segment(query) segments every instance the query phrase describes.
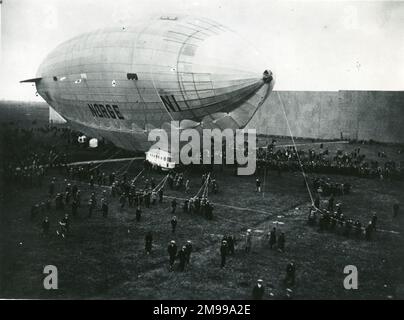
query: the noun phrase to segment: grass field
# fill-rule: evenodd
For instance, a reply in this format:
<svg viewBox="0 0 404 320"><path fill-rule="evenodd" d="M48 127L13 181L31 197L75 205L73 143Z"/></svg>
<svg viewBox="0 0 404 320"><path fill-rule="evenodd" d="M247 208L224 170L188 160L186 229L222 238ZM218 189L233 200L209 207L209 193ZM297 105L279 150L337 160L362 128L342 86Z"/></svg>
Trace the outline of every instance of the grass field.
<svg viewBox="0 0 404 320"><path fill-rule="evenodd" d="M375 212L379 216L379 229L372 241L347 238L336 233L322 232L306 223L310 200L300 173L281 173L269 172L265 178L264 193L255 193L255 176L235 177L233 168L215 171L220 188L219 195L210 194L209 198L214 204L214 219L209 221L200 216L183 213L180 204L177 209L178 228L175 235L171 234L170 197L184 198L195 195L200 188L200 173L187 171L184 178L191 180L191 190L187 195L182 191L166 190L164 203L144 210L141 222L136 223L134 208L120 210L117 199L110 198L110 215L104 219L99 211L88 219L86 207L79 210L79 215L72 219L71 235L64 240L56 236L55 228L64 213L51 210L51 236L45 238L41 232L42 214L33 221L29 218L31 205L47 199L48 183L53 175L57 178L59 190L62 190L64 177L55 171L49 173L42 187L22 188L1 185L0 236L0 298L56 298L193 299L249 299L256 280L262 277L266 290L265 299L283 299L286 288L283 283L287 263L293 260L297 268L293 297L299 299L404 299L404 257L403 236L404 214L392 219L392 204L398 201L403 205L404 182L337 176L329 176L334 181L352 183L352 193L335 199L343 203L344 214L366 223ZM168 271L167 243L173 239L180 245L191 239L194 247L190 266L184 273ZM394 161L404 161L399 146L356 144L326 144L332 153L339 148L347 152L359 146L367 158L377 159L377 153L382 150ZM221 271L219 248L223 234L234 234L238 240L235 256L229 257L226 267ZM282 253L269 249L263 237L273 226L286 233L286 251ZM343 270L346 265L356 265L359 273L359 290L345 290L343 286ZM43 289L43 267L50 264L58 268L59 290L48 290ZM71 161L86 159L102 159L104 150L72 150ZM144 235L149 230L153 231L154 242L153 253L149 256L144 253ZM253 248L251 253L244 253L244 235L247 228L253 229ZM139 180L154 177L158 182L165 177L164 173L146 172ZM79 184L85 204L92 190L87 184ZM297 143L308 144L300 147L319 149L320 144L311 144L311 140L297 139ZM124 167L121 163L103 165L101 169L107 172ZM132 177L141 171L141 163L133 163L128 172ZM53 145L60 142L50 136L40 141ZM290 139L277 137L278 145L291 144ZM99 196L107 188L96 186L94 190ZM260 139L259 145L265 145L268 139ZM8 150L0 150L3 155Z"/></svg>
<svg viewBox="0 0 404 320"><path fill-rule="evenodd" d="M287 263L293 260L297 267L297 280L293 290L294 299L374 299L403 298L403 214L394 220L391 211L393 202L402 200L403 183L339 176L330 177L336 181L349 181L353 186L353 193L336 199L343 202L344 213L367 223L375 211L379 217L380 230L370 242L327 232L321 233L314 227L308 227L306 220L310 201L300 173L283 173L281 177L271 171L266 178L265 193L255 193L255 176L235 177L230 170L216 171L221 193L208 197L215 205L213 222L200 216L183 213L179 205L176 215L179 221L176 234L172 236L170 226L170 198L166 198L163 204L144 209L141 223L136 223L133 207L120 210L117 199L110 199L110 215L104 219L99 211L91 218L87 218L87 208L80 209L78 218L73 218L71 235L66 240L55 236L55 226L62 213L53 211L50 215L52 236L42 237L40 226L42 216L33 222L28 218L31 205L46 198L47 182L40 188L19 190L7 196L1 215L1 249L0 298L110 298L153 299L249 299L256 279L264 279L267 300L283 298L286 288L283 283ZM185 273L168 271L167 243L173 239L180 245L192 239L194 247L190 267ZM286 232L286 251L282 253L269 249L262 237L273 225ZM219 248L223 234L234 234L238 240L236 254L228 259L226 267L221 271ZM356 265L359 273L359 290L345 290L343 286L343 270L346 265ZM43 267L50 264L58 268L59 290L43 290ZM144 235L150 229L154 236L153 254L149 256L144 253ZM247 228L253 229L253 250L249 253L243 252L244 235ZM185 177L191 179L191 195L195 195L200 186L200 174L188 172ZM166 190L166 196L186 197L183 191ZM80 184L85 203L89 196L89 185ZM159 181L165 174L151 172L143 175L142 179L153 176ZM130 174L134 176L141 170L140 165L132 164ZM61 184L64 178L55 172L47 177L56 176ZM105 165L105 170L117 169L111 165ZM95 187L96 193L101 193L104 187Z"/></svg>

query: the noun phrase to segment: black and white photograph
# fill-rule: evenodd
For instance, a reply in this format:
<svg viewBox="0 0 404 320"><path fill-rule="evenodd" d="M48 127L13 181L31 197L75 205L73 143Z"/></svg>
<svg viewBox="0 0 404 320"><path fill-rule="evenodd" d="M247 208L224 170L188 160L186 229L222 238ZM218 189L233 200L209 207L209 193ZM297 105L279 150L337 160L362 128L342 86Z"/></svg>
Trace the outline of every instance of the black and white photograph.
<svg viewBox="0 0 404 320"><path fill-rule="evenodd" d="M404 1L156 0L0 0L0 300L152 300L144 312L157 319L190 317L198 315L251 316L258 300L404 300Z"/></svg>

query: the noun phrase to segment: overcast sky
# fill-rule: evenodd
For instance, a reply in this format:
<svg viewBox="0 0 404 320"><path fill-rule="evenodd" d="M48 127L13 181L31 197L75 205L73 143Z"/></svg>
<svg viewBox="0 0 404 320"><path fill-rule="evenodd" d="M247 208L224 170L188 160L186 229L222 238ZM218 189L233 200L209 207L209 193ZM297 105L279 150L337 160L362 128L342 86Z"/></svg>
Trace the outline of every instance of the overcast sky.
<svg viewBox="0 0 404 320"><path fill-rule="evenodd" d="M134 24L148 15L184 13L203 16L221 22L255 45L268 62L266 66L276 73L277 82L275 89L282 90L338 90L342 89L363 90L404 90L404 2L377 1L373 2L315 1L224 0L20 0L3 0L1 7L0 99L35 100L35 89L29 84L19 84L19 80L34 77L41 61L56 45L78 34L106 26Z"/></svg>

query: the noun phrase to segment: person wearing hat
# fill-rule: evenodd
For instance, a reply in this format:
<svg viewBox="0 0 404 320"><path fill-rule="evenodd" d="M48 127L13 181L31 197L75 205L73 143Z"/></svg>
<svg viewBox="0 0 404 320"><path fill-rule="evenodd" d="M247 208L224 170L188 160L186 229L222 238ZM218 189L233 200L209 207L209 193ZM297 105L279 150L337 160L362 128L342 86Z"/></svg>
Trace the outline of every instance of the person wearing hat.
<svg viewBox="0 0 404 320"><path fill-rule="evenodd" d="M277 238L276 237L276 227L273 227L272 231L270 232L269 241L270 249L273 249L273 246L276 245Z"/></svg>
<svg viewBox="0 0 404 320"><path fill-rule="evenodd" d="M44 235L48 235L49 233L49 229L50 225L49 221L48 216L46 216L42 223L42 227L43 233Z"/></svg>
<svg viewBox="0 0 404 320"><path fill-rule="evenodd" d="M372 221L371 219L373 229L376 230L376 226L378 217L377 216L375 212L372 217Z"/></svg>
<svg viewBox="0 0 404 320"><path fill-rule="evenodd" d="M295 274L296 268L294 263L293 261L289 263L286 268L286 272L285 283L290 285L293 286L295 282Z"/></svg>
<svg viewBox="0 0 404 320"><path fill-rule="evenodd" d="M285 238L285 234L286 233L282 232L281 233L278 237L277 244L278 242L278 250L282 252L284 252L285 248L285 244L286 240Z"/></svg>
<svg viewBox="0 0 404 320"><path fill-rule="evenodd" d="M245 250L247 253L251 251L252 242L252 238L251 229L247 229L246 238Z"/></svg>
<svg viewBox="0 0 404 320"><path fill-rule="evenodd" d="M169 255L169 263L170 271L172 270L174 265L175 259L177 252L177 246L175 241L173 240L172 239L169 245L167 250Z"/></svg>
<svg viewBox="0 0 404 320"><path fill-rule="evenodd" d="M149 230L145 237L145 250L147 254L150 254L152 249L152 244L153 238L151 230L150 232Z"/></svg>
<svg viewBox="0 0 404 320"><path fill-rule="evenodd" d="M225 268L224 267L226 263L226 257L228 253L228 248L227 241L225 240L223 240L220 248L221 258L221 268Z"/></svg>
<svg viewBox="0 0 404 320"><path fill-rule="evenodd" d="M264 295L265 289L263 285L263 281L262 279L258 279L256 284L253 288L252 295L253 300L262 300Z"/></svg>
<svg viewBox="0 0 404 320"><path fill-rule="evenodd" d="M261 182L259 178L256 178L256 192L261 192Z"/></svg>
<svg viewBox="0 0 404 320"><path fill-rule="evenodd" d="M189 240L188 240L185 246L186 248L186 262L189 266L190 262L190 257L193 249L192 242Z"/></svg>
<svg viewBox="0 0 404 320"><path fill-rule="evenodd" d="M173 216L173 218L171 220L172 233L175 233L176 228L177 224L177 221L176 216Z"/></svg>
<svg viewBox="0 0 404 320"><path fill-rule="evenodd" d="M140 206L138 204L136 211L135 210L136 221L139 222L140 222L141 218L141 215L142 211Z"/></svg>
<svg viewBox="0 0 404 320"><path fill-rule="evenodd" d="M184 245L180 251L178 253L178 257L180 262L179 263L179 271L183 272L185 270L185 266L187 259L187 249L185 245Z"/></svg>

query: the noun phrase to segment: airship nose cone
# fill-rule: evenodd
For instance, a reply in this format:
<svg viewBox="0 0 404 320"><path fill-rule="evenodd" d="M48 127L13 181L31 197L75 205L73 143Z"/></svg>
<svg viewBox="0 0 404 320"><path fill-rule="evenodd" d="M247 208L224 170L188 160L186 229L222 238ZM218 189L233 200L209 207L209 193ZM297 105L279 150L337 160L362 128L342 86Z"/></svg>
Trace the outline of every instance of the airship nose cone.
<svg viewBox="0 0 404 320"><path fill-rule="evenodd" d="M213 29L214 33L210 36L204 39L195 50L193 58L193 72L210 72L213 77L225 78L233 80L238 79L258 79L262 78L262 74L267 66L267 62L265 63L260 53L256 50L254 46L234 32L224 27Z"/></svg>

